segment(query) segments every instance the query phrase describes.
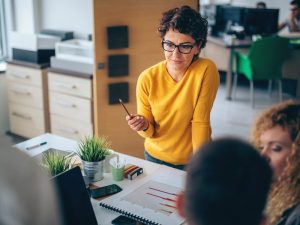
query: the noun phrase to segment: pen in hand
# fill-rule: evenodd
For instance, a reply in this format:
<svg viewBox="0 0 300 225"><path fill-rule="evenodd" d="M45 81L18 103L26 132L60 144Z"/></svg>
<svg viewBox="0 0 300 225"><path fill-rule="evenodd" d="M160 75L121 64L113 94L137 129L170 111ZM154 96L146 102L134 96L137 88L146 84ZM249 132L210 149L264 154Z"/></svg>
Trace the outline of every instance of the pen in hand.
<svg viewBox="0 0 300 225"><path fill-rule="evenodd" d="M26 147L26 150L32 150L33 149L41 146L47 144L47 142L43 142L32 146Z"/></svg>
<svg viewBox="0 0 300 225"><path fill-rule="evenodd" d="M127 109L123 103L122 99L119 98L119 101L121 105L122 105L126 112L129 117L132 118L132 116Z"/></svg>

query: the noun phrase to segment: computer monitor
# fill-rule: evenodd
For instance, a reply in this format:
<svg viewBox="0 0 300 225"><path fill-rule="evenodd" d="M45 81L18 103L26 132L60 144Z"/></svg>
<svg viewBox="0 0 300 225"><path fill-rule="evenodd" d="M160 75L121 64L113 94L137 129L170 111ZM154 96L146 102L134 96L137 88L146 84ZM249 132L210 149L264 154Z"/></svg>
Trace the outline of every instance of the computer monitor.
<svg viewBox="0 0 300 225"><path fill-rule="evenodd" d="M244 11L244 19L243 24L245 31L246 35L263 35L265 36L273 34L277 32L278 30L279 9L265 9L249 8L245 8Z"/></svg>
<svg viewBox="0 0 300 225"><path fill-rule="evenodd" d="M64 225L87 225L85 224L93 225L98 225L96 218L90 199L90 198L83 179L80 168L77 166L52 178L55 183L57 187L59 199L61 204L61 208L64 220Z"/></svg>
<svg viewBox="0 0 300 225"><path fill-rule="evenodd" d="M243 14L244 8L242 7L227 5L217 5L216 7L215 24L212 29L212 31L213 35L226 32L227 27L229 24L232 25L242 25L243 21Z"/></svg>

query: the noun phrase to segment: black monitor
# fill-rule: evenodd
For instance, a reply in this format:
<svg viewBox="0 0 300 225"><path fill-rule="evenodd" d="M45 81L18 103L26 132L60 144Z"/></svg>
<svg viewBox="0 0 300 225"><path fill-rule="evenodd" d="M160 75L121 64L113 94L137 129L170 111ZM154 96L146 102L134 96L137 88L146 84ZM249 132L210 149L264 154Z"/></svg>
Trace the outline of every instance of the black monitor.
<svg viewBox="0 0 300 225"><path fill-rule="evenodd" d="M263 35L265 36L273 34L277 32L278 30L279 9L265 9L249 8L245 8L244 11L244 19L243 24L245 31L246 35Z"/></svg>
<svg viewBox="0 0 300 225"><path fill-rule="evenodd" d="M243 14L244 8L242 7L227 5L217 5L216 7L215 24L212 29L212 31L213 35L218 33L222 33L226 32L227 25L242 25L243 21Z"/></svg>

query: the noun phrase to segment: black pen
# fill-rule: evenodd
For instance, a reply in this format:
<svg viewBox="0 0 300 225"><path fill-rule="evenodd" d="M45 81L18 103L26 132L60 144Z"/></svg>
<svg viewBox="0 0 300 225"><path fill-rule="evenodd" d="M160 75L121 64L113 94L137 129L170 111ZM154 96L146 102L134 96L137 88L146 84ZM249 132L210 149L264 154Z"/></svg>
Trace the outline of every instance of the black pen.
<svg viewBox="0 0 300 225"><path fill-rule="evenodd" d="M119 98L119 101L120 103L123 107L129 117L132 118L131 114L129 112L123 103L122 99Z"/></svg>
<svg viewBox="0 0 300 225"><path fill-rule="evenodd" d="M26 147L26 150L32 150L33 149L41 146L47 144L47 142L43 142L32 146Z"/></svg>

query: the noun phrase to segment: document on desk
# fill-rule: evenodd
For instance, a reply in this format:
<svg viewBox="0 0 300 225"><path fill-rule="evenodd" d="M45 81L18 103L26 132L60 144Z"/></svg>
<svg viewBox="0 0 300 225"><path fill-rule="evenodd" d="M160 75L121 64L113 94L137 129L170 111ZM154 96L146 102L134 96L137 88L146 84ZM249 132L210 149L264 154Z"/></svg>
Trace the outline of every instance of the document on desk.
<svg viewBox="0 0 300 225"><path fill-rule="evenodd" d="M181 225L185 220L179 216L176 211L176 196L182 191L184 182L185 172L173 169L162 167L155 174L145 178L144 180L140 182L134 187L119 193L100 202L100 206L115 211L139 221L145 224L168 225Z"/></svg>

